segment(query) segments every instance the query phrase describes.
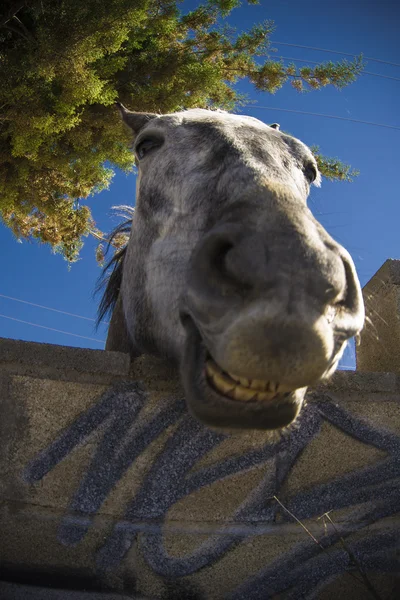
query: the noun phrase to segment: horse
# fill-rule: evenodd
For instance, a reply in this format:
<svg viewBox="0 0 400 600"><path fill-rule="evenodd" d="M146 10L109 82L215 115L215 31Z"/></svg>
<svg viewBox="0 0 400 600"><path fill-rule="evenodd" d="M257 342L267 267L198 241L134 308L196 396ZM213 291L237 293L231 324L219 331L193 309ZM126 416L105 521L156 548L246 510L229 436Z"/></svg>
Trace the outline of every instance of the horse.
<svg viewBox="0 0 400 600"><path fill-rule="evenodd" d="M280 131L279 124L268 125L255 118L215 110L193 109L167 114L133 112L118 103L123 122L132 130L132 147L138 169L135 208L127 222L116 228L113 235L129 231L129 241L107 265L109 275L99 309L99 319L112 312L105 350L128 352L133 359L142 355L155 355L170 362L179 374L189 412L209 428L283 430L297 419L308 388L328 378L335 372L348 340L362 331L365 315L360 283L350 254L328 234L306 205L311 185L320 186L321 176L311 150L298 139Z"/></svg>

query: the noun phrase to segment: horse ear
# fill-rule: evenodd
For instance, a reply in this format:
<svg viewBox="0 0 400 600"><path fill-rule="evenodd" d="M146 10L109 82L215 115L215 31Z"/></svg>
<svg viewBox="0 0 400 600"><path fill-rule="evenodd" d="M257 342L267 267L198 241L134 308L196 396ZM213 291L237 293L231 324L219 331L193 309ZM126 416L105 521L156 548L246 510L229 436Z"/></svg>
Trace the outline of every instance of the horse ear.
<svg viewBox="0 0 400 600"><path fill-rule="evenodd" d="M116 101L116 105L119 111L124 122L130 127L133 132L135 136L139 133L140 129L145 125L152 119L157 117L158 115L153 113L149 113L135 112L130 111L120 103Z"/></svg>
<svg viewBox="0 0 400 600"><path fill-rule="evenodd" d="M280 124L276 123L274 123L270 125L270 127L275 129L278 130L280 129Z"/></svg>

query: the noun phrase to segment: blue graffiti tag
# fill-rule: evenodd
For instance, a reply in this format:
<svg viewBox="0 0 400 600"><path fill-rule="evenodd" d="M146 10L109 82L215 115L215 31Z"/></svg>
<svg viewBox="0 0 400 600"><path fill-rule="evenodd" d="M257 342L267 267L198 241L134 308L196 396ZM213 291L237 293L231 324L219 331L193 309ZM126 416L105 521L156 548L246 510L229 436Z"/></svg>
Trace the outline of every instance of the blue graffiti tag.
<svg viewBox="0 0 400 600"><path fill-rule="evenodd" d="M90 464L70 504L69 513L62 520L58 535L62 544L71 545L80 543L92 524L92 520L112 490L139 455L171 425L177 424L149 469L139 490L128 504L123 520L116 524L97 555L97 566L101 570L116 568L124 558L139 534L142 555L155 573L170 579L190 575L203 567L212 565L234 547L250 537L263 534L273 526L278 531L277 514L282 525L294 520L280 507L275 500L304 449L319 433L323 422L327 421L349 436L385 452L385 457L377 463L351 472L306 490L295 493L284 501L286 508L300 519L315 518L333 509L354 508L354 515L322 539L325 548L380 519L395 514L399 509L400 492L396 479L399 475L400 441L397 435L379 429L340 408L327 395L308 404L304 409L298 426L274 443L266 442L263 447L225 458L217 463L194 470L199 460L228 437L209 430L187 414L184 401L171 399L147 419L139 419L147 398L146 392L139 383L119 383L106 392L90 409L81 415L59 435L57 439L35 457L24 470L23 479L28 484L38 482L61 461L99 429L103 433ZM175 503L205 486L258 465L265 465L265 475L256 488L250 490L247 497L226 525L221 525L189 555L179 558L170 556L164 546L162 526L168 512ZM336 549L329 553L321 553L321 549L307 537L304 542L245 582L229 596L230 600L256 600L287 592L287 598L305 597L334 575L349 568L349 557L343 549ZM366 567L372 563L385 572L397 568L386 553L396 546L398 539L396 532L369 535L354 543L354 552L362 556ZM270 460L274 459L275 469L270 469ZM309 575L304 578L304 565Z"/></svg>

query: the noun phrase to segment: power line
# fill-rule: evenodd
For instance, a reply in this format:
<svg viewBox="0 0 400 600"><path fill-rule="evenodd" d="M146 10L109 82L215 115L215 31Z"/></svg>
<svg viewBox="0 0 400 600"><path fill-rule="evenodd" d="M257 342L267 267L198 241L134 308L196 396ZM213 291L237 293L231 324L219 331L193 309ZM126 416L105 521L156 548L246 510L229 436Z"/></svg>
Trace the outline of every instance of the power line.
<svg viewBox="0 0 400 600"><path fill-rule="evenodd" d="M355 58L357 56L354 54L321 48L302 45L287 43L274 41L270 44L274 44L307 49L324 52L338 54ZM370 61L377 62L394 66L400 67L400 64L387 61L366 56L362 58Z"/></svg>
<svg viewBox="0 0 400 600"><path fill-rule="evenodd" d="M23 320L0 314L0 317L21 323L40 328L63 334L73 336L79 338L88 340L103 344L105 343L104 341L89 337L71 333L56 329L36 324Z"/></svg>
<svg viewBox="0 0 400 600"><path fill-rule="evenodd" d="M15 301L36 307L37 307L55 312L78 318L90 321L95 322L95 319L86 317L72 313L37 304L27 301L8 296L0 293L0 297ZM110 322L102 321L100 322L109 325Z"/></svg>
<svg viewBox="0 0 400 600"><path fill-rule="evenodd" d="M385 75L374 73L367 71L363 71L362 70L361 75L367 75L384 78L397 81L400 81L400 78L393 77ZM294 61L295 62L301 62L318 65L321 63L317 61L315 61L307 60L290 57L280 56L281 59Z"/></svg>
<svg viewBox="0 0 400 600"><path fill-rule="evenodd" d="M353 122L363 124L386 128L400 130L400 127L396 126L371 122L355 119L337 116L338 115L330 115L319 113L289 109L279 108L275 107L263 106L248 104L246 108L260 109L264 109L268 110L288 112L315 116L334 119Z"/></svg>

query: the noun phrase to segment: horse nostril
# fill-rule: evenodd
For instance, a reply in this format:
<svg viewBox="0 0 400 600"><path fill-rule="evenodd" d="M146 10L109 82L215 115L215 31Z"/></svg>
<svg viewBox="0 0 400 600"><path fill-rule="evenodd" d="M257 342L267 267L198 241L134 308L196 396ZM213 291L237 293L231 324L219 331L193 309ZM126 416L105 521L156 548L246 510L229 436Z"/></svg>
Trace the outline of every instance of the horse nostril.
<svg viewBox="0 0 400 600"><path fill-rule="evenodd" d="M340 252L340 256L344 269L344 276L341 295L336 298L336 302L332 305L335 312L334 327L336 334L343 333L345 338L348 339L358 333L363 328L364 320L364 307L361 289L358 280L355 267L349 254L342 248Z"/></svg>
<svg viewBox="0 0 400 600"><path fill-rule="evenodd" d="M229 241L221 239L217 241L210 256L210 264L211 268L220 278L226 282L237 283L237 281L229 266L227 259L228 254L234 247L233 243Z"/></svg>
<svg viewBox="0 0 400 600"><path fill-rule="evenodd" d="M182 310L179 313L179 318L181 323L184 328L187 328L192 320L191 316L186 312Z"/></svg>
<svg viewBox="0 0 400 600"><path fill-rule="evenodd" d="M345 272L345 287L342 294L342 298L337 302L337 305L346 309L351 312L359 311L359 292L355 273L354 268L351 264L347 259L347 257L342 255L342 261L344 266Z"/></svg>
<svg viewBox="0 0 400 600"><path fill-rule="evenodd" d="M225 270L225 266L224 262L227 254L233 247L233 243L230 241L222 239L216 239L214 245L215 246L211 249L210 256L210 261L213 266L217 269L222 271Z"/></svg>
<svg viewBox="0 0 400 600"><path fill-rule="evenodd" d="M250 244L254 233L244 231L243 226L225 225L211 232L199 244L193 253L188 276L188 293L196 305L207 303L208 307L207 312L215 308L215 302L219 303L220 311L225 303L225 308L242 300L257 284L257 278L261 277L259 271L265 270L259 257L262 252L255 243Z"/></svg>
<svg viewBox="0 0 400 600"><path fill-rule="evenodd" d="M230 289L233 287L237 288L239 285L242 289L247 286L243 279L240 267L244 259L239 249L240 243L227 232L211 235L203 247L199 256L200 259L198 263L208 282L217 289L222 290L225 286Z"/></svg>

